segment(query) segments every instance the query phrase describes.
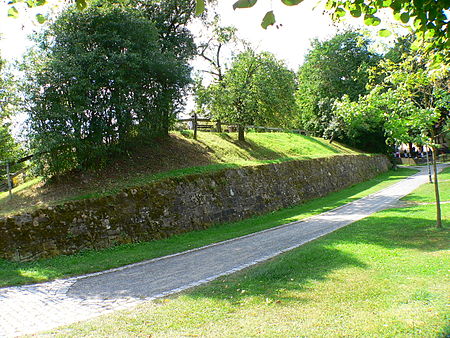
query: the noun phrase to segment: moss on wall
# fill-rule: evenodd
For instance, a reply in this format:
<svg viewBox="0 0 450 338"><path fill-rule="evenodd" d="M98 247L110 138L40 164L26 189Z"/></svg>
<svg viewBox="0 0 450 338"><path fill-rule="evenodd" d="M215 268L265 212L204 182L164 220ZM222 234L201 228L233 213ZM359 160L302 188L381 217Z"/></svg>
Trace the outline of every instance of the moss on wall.
<svg viewBox="0 0 450 338"><path fill-rule="evenodd" d="M286 162L234 169L228 169L217 172L169 178L144 186L127 189L116 195L93 199L71 202L55 207L43 208L32 213L0 218L0 257L10 260L19 261L31 260L63 254L71 254L86 249L99 249L123 243L160 239L176 234L199 229L205 229L213 224L237 220L301 203L310 199L321 197L349 186L369 179L389 169L389 161L383 156L346 155L317 159Z"/></svg>

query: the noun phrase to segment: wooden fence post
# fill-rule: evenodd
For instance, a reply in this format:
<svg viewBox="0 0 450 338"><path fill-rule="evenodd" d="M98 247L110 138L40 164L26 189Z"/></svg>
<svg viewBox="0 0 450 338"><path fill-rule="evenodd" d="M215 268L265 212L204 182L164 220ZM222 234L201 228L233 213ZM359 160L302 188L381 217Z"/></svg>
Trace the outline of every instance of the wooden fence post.
<svg viewBox="0 0 450 338"><path fill-rule="evenodd" d="M9 198L11 201L12 197L12 184L10 172L10 166L9 162L6 163L7 175L8 186L9 194Z"/></svg>
<svg viewBox="0 0 450 338"><path fill-rule="evenodd" d="M193 123L194 129L194 139L197 140L197 115L198 114L194 113L194 119Z"/></svg>

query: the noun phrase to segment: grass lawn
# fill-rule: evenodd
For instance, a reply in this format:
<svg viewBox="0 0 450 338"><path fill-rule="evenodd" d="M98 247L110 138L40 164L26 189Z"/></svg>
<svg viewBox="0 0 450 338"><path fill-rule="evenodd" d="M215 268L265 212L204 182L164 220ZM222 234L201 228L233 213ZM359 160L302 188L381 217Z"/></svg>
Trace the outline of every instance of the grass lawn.
<svg viewBox="0 0 450 338"><path fill-rule="evenodd" d="M14 189L13 194L13 199L9 200L7 192L0 192L0 217L33 210L42 207L60 204L67 201L98 197L117 193L125 188L143 185L163 178L216 171L221 169L293 160L323 157L346 154L361 154L336 142L329 144L327 140L291 133L247 133L245 142L238 141L236 133L220 133L198 132L198 140L192 140L192 132L175 132L167 139L138 147L128 154L118 158L111 159L103 169L79 171L46 182L41 178L30 181Z"/></svg>
<svg viewBox="0 0 450 338"><path fill-rule="evenodd" d="M435 202L435 195L434 184L428 183L421 187L411 194L402 199L408 201L414 202L429 203ZM450 167L443 170L438 176L439 189L441 201L450 201Z"/></svg>
<svg viewBox="0 0 450 338"><path fill-rule="evenodd" d="M445 230L436 230L434 220L434 207L430 205L418 205L411 207L385 210L267 262L178 295L152 302L148 302L130 310L117 312L56 330L51 333L58 336L122 337L126 336L153 337L252 337L256 336L275 337L342 337L447 337L450 333L450 315L449 308L450 282L448 274L450 267L449 222L447 217L444 222ZM450 205L443 205L444 216L449 214ZM414 194L420 197L420 191Z"/></svg>
<svg viewBox="0 0 450 338"><path fill-rule="evenodd" d="M187 250L220 241L244 235L311 216L331 209L365 196L391 184L416 172L410 169L402 169L382 174L371 180L353 186L342 191L331 194L323 198L313 200L303 204L264 215L255 217L239 222L217 225L206 230L192 232L172 237L168 239L135 244L124 245L98 251L87 251L76 255L64 256L27 263L14 263L0 259L0 286L14 285L45 281L58 278L105 270L111 268Z"/></svg>

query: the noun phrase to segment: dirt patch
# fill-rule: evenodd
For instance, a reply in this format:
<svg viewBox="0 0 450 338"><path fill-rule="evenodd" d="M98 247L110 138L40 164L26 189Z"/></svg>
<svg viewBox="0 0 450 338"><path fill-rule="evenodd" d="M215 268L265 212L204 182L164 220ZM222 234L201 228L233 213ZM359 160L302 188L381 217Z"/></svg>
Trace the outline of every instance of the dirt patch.
<svg viewBox="0 0 450 338"><path fill-rule="evenodd" d="M174 170L197 166L202 166L215 163L210 149L206 149L201 143L194 143L180 135L171 135L168 139L156 141L151 144L141 146L128 153L110 160L107 166L96 170L80 171L74 171L62 177L53 178L47 182L42 182L15 194L13 200L7 202L2 205L0 214L6 214L10 211L22 211L55 204L57 202L64 201L73 197L105 192L116 189L120 190L123 184L131 180L146 176Z"/></svg>

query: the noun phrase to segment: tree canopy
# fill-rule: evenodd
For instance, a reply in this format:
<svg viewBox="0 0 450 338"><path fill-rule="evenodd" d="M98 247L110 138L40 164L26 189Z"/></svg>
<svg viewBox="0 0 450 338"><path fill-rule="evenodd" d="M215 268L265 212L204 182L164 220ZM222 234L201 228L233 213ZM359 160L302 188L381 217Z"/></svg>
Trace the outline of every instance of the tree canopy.
<svg viewBox="0 0 450 338"><path fill-rule="evenodd" d="M301 127L322 137L333 118L332 106L333 100L347 95L351 101L357 100L359 96L365 94L368 81L368 69L378 62L379 56L369 51L369 40L360 33L353 31L347 31L336 35L327 41L313 40L310 51L306 55L304 64L299 68L298 75L299 88L295 95L299 109L299 122Z"/></svg>
<svg viewBox="0 0 450 338"><path fill-rule="evenodd" d="M122 150L135 139L145 139L166 134L181 92L190 81L190 69L183 56L178 55L177 51L167 50L160 45L160 33L153 23L137 10L114 6L93 6L84 11L67 10L38 39L38 49L28 56L28 85L27 92L30 134L33 148L42 155L41 169L49 175L80 167L92 165L106 156L114 150Z"/></svg>
<svg viewBox="0 0 450 338"><path fill-rule="evenodd" d="M12 160L17 159L20 153L20 148L19 146L11 134L10 128L11 124L9 119L14 112L13 109L17 103L17 99L16 92L13 87L14 85L13 80L9 74L5 70L5 61L0 58L0 161Z"/></svg>
<svg viewBox="0 0 450 338"><path fill-rule="evenodd" d="M225 73L222 81L211 85L208 89L209 95L209 109L213 118L222 120L228 123L238 124L240 137L242 141L244 136L243 132L245 125L288 126L292 118L295 108L294 93L296 86L294 73L288 69L284 64L269 53L262 53L256 54L252 49L235 56L230 68Z"/></svg>

